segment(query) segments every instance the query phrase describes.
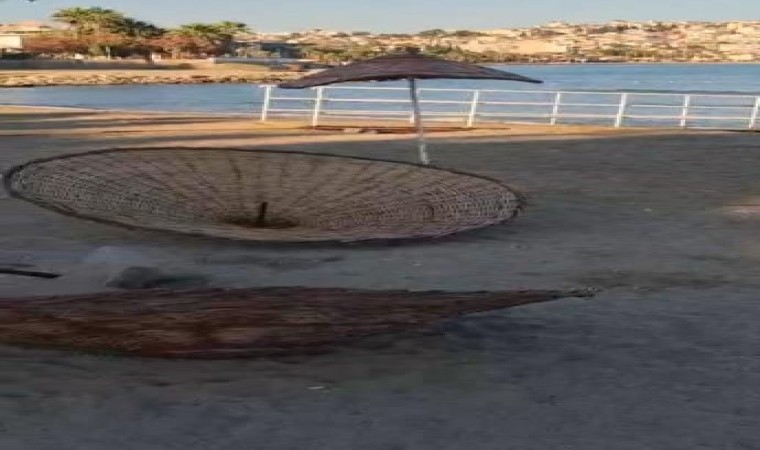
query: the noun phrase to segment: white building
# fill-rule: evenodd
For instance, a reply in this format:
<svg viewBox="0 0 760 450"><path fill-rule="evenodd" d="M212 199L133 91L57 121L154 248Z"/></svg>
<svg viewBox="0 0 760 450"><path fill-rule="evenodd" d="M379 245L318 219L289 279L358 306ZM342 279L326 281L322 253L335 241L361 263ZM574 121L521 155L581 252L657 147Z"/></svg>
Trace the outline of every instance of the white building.
<svg viewBox="0 0 760 450"><path fill-rule="evenodd" d="M23 50L23 36L16 34L0 34L0 54L14 52L18 52Z"/></svg>
<svg viewBox="0 0 760 450"><path fill-rule="evenodd" d="M42 22L30 21L25 22L6 24L0 23L0 54L5 53L22 51L24 46L24 37L38 35L58 30Z"/></svg>

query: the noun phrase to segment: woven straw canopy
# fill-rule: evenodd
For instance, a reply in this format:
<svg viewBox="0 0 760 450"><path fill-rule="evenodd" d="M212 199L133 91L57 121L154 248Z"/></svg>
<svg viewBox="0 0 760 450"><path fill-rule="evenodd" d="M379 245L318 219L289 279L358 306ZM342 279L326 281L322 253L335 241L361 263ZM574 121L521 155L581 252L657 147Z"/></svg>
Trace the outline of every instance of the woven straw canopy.
<svg viewBox="0 0 760 450"><path fill-rule="evenodd" d="M513 218L520 209L520 196L510 188L494 180L451 171L405 163L304 153L210 148L139 148L106 150L34 161L13 169L4 177L6 188L14 196L69 215L123 226L255 241L349 241L440 236L499 223Z"/></svg>
<svg viewBox="0 0 760 450"><path fill-rule="evenodd" d="M569 297L591 297L596 291L424 292L356 290L321 288L282 287L231 290L215 289L184 291L145 290L53 297L0 298L0 343L59 348L156 357L215 359L319 351L331 345L365 336L420 328L465 314L477 313Z"/></svg>
<svg viewBox="0 0 760 450"><path fill-rule="evenodd" d="M326 70L295 81L291 81L280 84L280 88L306 88L346 82L377 81L403 80L412 78L417 79L480 79L514 81L541 83L541 81L508 72L466 63L445 60L437 58L414 53L388 55Z"/></svg>

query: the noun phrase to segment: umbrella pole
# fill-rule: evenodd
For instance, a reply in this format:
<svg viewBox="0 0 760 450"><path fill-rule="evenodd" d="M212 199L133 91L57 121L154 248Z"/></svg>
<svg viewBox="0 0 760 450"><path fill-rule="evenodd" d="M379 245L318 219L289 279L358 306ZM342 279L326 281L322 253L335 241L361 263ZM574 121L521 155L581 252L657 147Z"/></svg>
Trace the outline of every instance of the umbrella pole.
<svg viewBox="0 0 760 450"><path fill-rule="evenodd" d="M415 78L409 78L410 92L411 101L412 101L415 126L417 131L417 138L419 155L419 159L421 163L426 165L430 163L430 162L427 152L427 146L425 138L423 120L421 112L416 82Z"/></svg>

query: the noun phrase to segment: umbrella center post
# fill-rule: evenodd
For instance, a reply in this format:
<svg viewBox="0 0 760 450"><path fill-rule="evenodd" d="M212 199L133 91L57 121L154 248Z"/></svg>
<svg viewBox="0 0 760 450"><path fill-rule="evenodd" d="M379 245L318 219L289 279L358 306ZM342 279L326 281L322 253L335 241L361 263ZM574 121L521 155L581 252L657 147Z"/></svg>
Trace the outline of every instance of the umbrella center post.
<svg viewBox="0 0 760 450"><path fill-rule="evenodd" d="M259 208L259 212L256 221L256 225L260 227L265 227L267 223L268 202L262 202Z"/></svg>
<svg viewBox="0 0 760 450"><path fill-rule="evenodd" d="M417 136L419 159L422 164L428 165L430 162L427 150L427 145L424 130L423 117L421 111L416 79L412 78L409 78L410 96L413 109L413 114Z"/></svg>

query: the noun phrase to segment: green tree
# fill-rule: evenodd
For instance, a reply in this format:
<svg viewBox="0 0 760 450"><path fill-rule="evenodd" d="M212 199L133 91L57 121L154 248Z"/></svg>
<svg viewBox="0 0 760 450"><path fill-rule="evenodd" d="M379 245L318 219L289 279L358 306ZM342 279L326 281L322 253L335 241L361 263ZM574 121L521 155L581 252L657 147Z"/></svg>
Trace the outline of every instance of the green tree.
<svg viewBox="0 0 760 450"><path fill-rule="evenodd" d="M77 38L91 42L90 53L96 55L105 55L110 59L113 55L113 47L117 44L122 45L126 44L123 31L129 22L136 23L137 21L131 20L121 13L114 10L97 7L87 8L76 7L58 10L52 16L54 20L68 24L73 30Z"/></svg>
<svg viewBox="0 0 760 450"><path fill-rule="evenodd" d="M475 37L484 36L484 33L468 30L457 30L452 33L452 36L457 37Z"/></svg>
<svg viewBox="0 0 760 450"><path fill-rule="evenodd" d="M241 22L223 21L212 25L214 25L220 33L224 35L234 36L239 34L252 33L248 25Z"/></svg>
<svg viewBox="0 0 760 450"><path fill-rule="evenodd" d="M175 36L194 39L196 43L202 47L208 49L214 46L216 49L210 53L216 54L231 53L233 49L232 46L236 35L244 33L251 33L249 28L245 23L224 21L217 23L194 23L183 25L176 29L170 31L169 33Z"/></svg>
<svg viewBox="0 0 760 450"><path fill-rule="evenodd" d="M122 27L127 19L123 14L114 10L97 7L87 8L75 7L73 8L66 8L55 12L52 16L54 20L70 25L78 36L98 33L115 31Z"/></svg>
<svg viewBox="0 0 760 450"><path fill-rule="evenodd" d="M88 9L86 8L74 7L76 8L67 8L56 11L52 16L53 19L59 22L67 24L75 31L77 35L81 35L85 24L89 23L90 17Z"/></svg>
<svg viewBox="0 0 760 450"><path fill-rule="evenodd" d="M419 33L419 36L426 37L441 37L446 35L447 34L445 30L441 29L433 29L429 30L426 30Z"/></svg>
<svg viewBox="0 0 760 450"><path fill-rule="evenodd" d="M172 58L176 59L181 58L190 58L200 56L204 56L215 55L219 53L219 46L210 41L203 38L169 32L165 35L154 39L148 40L147 44L151 49L170 54Z"/></svg>
<svg viewBox="0 0 760 450"><path fill-rule="evenodd" d="M125 18L116 28L117 34L121 34L136 38L154 38L159 37L166 33L167 31L150 23L130 18Z"/></svg>

